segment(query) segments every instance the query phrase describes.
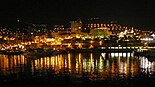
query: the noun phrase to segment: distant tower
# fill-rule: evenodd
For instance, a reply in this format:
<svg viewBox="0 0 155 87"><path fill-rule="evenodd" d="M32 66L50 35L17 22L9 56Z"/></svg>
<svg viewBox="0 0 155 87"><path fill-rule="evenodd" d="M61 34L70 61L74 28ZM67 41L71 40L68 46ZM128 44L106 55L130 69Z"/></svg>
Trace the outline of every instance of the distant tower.
<svg viewBox="0 0 155 87"><path fill-rule="evenodd" d="M82 22L79 18L77 21L73 21L69 22L71 23L71 32L73 33L80 34L82 29Z"/></svg>

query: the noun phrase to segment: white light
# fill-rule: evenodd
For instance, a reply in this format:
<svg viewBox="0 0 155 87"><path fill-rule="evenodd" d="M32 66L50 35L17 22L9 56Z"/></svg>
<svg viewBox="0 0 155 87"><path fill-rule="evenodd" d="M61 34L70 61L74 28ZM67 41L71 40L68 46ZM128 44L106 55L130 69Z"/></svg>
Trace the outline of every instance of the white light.
<svg viewBox="0 0 155 87"><path fill-rule="evenodd" d="M143 57L141 58L140 59L140 67L145 69L150 68L151 68L152 64L149 60L148 62L148 59Z"/></svg>
<svg viewBox="0 0 155 87"><path fill-rule="evenodd" d="M150 36L155 37L155 34L153 34Z"/></svg>
<svg viewBox="0 0 155 87"><path fill-rule="evenodd" d="M101 53L102 57L105 58L106 53Z"/></svg>
<svg viewBox="0 0 155 87"><path fill-rule="evenodd" d="M111 57L116 57L120 56L121 58L121 56L124 57L128 57L133 56L133 53L111 53Z"/></svg>
<svg viewBox="0 0 155 87"><path fill-rule="evenodd" d="M151 41L154 39L152 38L143 38L140 40Z"/></svg>

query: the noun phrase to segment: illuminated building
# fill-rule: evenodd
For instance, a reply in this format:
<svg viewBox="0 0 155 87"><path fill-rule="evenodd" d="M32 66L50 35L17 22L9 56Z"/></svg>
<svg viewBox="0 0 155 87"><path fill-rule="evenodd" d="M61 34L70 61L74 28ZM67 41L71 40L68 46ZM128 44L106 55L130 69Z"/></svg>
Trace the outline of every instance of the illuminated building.
<svg viewBox="0 0 155 87"><path fill-rule="evenodd" d="M71 24L71 32L76 34L80 34L82 29L82 21L80 19L76 21L72 21L70 22Z"/></svg>
<svg viewBox="0 0 155 87"><path fill-rule="evenodd" d="M111 34L110 30L109 32L110 28L105 27L101 27L99 28L95 28L90 30L90 34L95 38L106 38L110 36Z"/></svg>
<svg viewBox="0 0 155 87"><path fill-rule="evenodd" d="M64 29L64 25L58 24L57 25L53 25L54 32L55 31L63 31Z"/></svg>

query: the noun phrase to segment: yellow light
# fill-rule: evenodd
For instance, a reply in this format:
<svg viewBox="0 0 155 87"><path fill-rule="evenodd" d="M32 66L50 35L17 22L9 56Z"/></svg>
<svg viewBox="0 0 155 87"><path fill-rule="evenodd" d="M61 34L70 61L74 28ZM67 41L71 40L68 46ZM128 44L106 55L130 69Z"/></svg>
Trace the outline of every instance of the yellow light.
<svg viewBox="0 0 155 87"><path fill-rule="evenodd" d="M102 41L100 41L99 44L102 45Z"/></svg>
<svg viewBox="0 0 155 87"><path fill-rule="evenodd" d="M90 42L91 43L93 43L92 39Z"/></svg>
<svg viewBox="0 0 155 87"><path fill-rule="evenodd" d="M47 42L55 41L55 39L53 38L47 38L46 41Z"/></svg>
<svg viewBox="0 0 155 87"><path fill-rule="evenodd" d="M78 48L82 48L82 44L80 43L79 42Z"/></svg>
<svg viewBox="0 0 155 87"><path fill-rule="evenodd" d="M93 48L93 44L92 46L91 44L89 48Z"/></svg>
<svg viewBox="0 0 155 87"><path fill-rule="evenodd" d="M67 47L70 48L72 47L70 42Z"/></svg>

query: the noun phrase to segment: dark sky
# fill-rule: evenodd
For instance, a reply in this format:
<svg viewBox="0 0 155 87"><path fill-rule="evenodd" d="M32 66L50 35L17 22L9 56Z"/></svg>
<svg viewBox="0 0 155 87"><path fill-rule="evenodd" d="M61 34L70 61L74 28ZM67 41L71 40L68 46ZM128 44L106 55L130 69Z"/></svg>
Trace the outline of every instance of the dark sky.
<svg viewBox="0 0 155 87"><path fill-rule="evenodd" d="M114 20L119 22L119 23L133 26L143 28L147 28L154 29L155 31L155 10L153 0L105 0L47 0L20 0L1 0L0 3L0 23L10 23L15 22L16 19L20 19L22 20L29 21L37 23L57 23L62 22L65 20L69 20L77 18L101 17L107 20Z"/></svg>

